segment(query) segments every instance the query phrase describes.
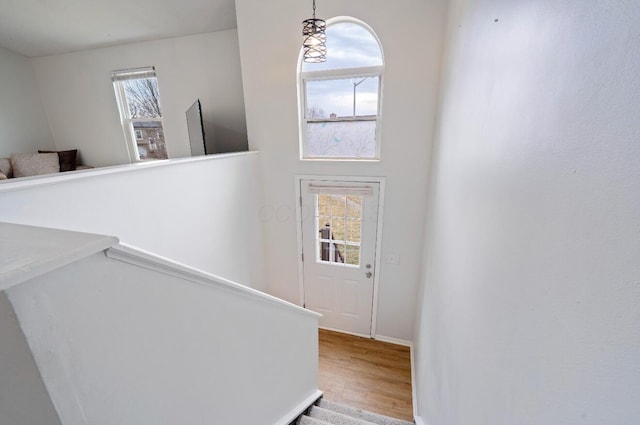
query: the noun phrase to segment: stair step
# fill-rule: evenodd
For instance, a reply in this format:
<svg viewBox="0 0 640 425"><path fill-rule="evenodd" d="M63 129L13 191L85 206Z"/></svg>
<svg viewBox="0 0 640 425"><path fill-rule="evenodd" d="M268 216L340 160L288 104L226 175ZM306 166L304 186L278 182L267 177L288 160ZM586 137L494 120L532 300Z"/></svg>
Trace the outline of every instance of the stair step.
<svg viewBox="0 0 640 425"><path fill-rule="evenodd" d="M355 417L336 412L336 411L326 409L317 406L313 406L309 414L311 418L319 419L320 420L333 425L372 425L372 423Z"/></svg>
<svg viewBox="0 0 640 425"><path fill-rule="evenodd" d="M321 420L307 416L302 416L296 423L296 425L332 425L322 420Z"/></svg>
<svg viewBox="0 0 640 425"><path fill-rule="evenodd" d="M315 403L308 411L306 415L300 417L295 425L414 425L413 423L364 410L328 401L323 398Z"/></svg>
<svg viewBox="0 0 640 425"><path fill-rule="evenodd" d="M332 402L323 398L316 404L321 408L360 419L378 425L413 425L412 423L382 415L361 409Z"/></svg>

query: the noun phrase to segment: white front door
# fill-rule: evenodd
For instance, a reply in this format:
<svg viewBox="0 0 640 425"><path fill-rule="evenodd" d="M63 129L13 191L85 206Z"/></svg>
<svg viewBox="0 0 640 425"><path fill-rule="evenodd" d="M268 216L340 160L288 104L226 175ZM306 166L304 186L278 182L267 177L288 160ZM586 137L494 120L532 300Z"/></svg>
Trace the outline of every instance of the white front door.
<svg viewBox="0 0 640 425"><path fill-rule="evenodd" d="M344 182L309 180L300 180L302 225L304 300L306 308L323 314L320 323L320 327L370 336L371 329L376 248L376 236L378 224L379 182Z"/></svg>

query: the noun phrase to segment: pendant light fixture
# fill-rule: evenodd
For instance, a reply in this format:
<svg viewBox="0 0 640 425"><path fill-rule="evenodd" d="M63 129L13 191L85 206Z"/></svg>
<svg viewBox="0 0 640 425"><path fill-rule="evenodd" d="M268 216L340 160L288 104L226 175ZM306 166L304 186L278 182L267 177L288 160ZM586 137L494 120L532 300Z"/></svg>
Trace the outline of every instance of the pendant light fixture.
<svg viewBox="0 0 640 425"><path fill-rule="evenodd" d="M326 61L326 55L327 51L326 46L326 22L321 19L316 19L315 12L315 0L313 0L313 18L304 20L303 23L303 41L304 61L307 62L317 63Z"/></svg>

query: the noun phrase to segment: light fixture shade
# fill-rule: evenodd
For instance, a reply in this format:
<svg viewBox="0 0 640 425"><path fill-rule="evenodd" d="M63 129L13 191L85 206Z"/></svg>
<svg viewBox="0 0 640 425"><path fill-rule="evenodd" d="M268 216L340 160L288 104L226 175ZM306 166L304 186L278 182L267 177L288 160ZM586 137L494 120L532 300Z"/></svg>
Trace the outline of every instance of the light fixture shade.
<svg viewBox="0 0 640 425"><path fill-rule="evenodd" d="M326 23L324 20L315 18L315 9L314 12L314 18L305 20L303 22L303 45L304 61L307 62L317 63L326 61L327 48L326 47Z"/></svg>

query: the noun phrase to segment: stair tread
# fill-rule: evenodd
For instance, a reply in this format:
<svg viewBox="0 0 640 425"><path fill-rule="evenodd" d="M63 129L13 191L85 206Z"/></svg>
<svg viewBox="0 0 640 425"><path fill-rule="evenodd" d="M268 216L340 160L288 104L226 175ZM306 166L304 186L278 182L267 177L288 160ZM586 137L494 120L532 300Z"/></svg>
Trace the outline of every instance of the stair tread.
<svg viewBox="0 0 640 425"><path fill-rule="evenodd" d="M413 425L412 423L402 420L382 415L361 409L332 402L323 398L317 403L317 407L361 420L368 424L385 425Z"/></svg>
<svg viewBox="0 0 640 425"><path fill-rule="evenodd" d="M318 418L313 418L305 415L305 416L300 417L296 423L296 425L331 425L331 424L322 420L316 419Z"/></svg>
<svg viewBox="0 0 640 425"><path fill-rule="evenodd" d="M375 425L374 423L355 417L317 406L313 406L309 414L310 417L318 419L329 423L335 425Z"/></svg>

